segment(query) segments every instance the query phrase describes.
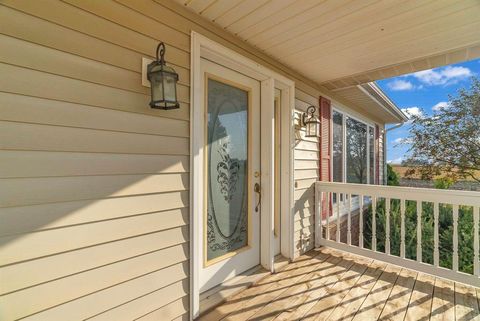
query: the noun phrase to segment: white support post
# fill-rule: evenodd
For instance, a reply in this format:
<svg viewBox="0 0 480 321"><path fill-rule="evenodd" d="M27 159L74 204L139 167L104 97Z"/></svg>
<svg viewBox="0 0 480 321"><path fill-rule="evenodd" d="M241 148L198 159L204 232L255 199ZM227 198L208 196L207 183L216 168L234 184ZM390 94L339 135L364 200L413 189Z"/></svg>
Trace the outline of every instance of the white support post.
<svg viewBox="0 0 480 321"><path fill-rule="evenodd" d="M479 221L480 211L478 206L474 206L473 208L474 214L474 275L476 276L480 276L480 271L479 252L479 232L480 234L479 227Z"/></svg>
<svg viewBox="0 0 480 321"><path fill-rule="evenodd" d="M363 248L363 237L364 239L363 232L363 221L364 203L364 196L362 195L358 195L359 199L359 247L362 248Z"/></svg>
<svg viewBox="0 0 480 321"><path fill-rule="evenodd" d="M274 168L275 164L274 159L271 155L275 155L275 147L274 143L275 133L274 102L274 79L270 78L261 82L261 105L260 116L262 125L261 128L261 148L260 152L261 160L261 185L262 201L260 205L262 215L260 216L261 226L260 256L261 265L269 271L274 272L274 193L275 189L274 178Z"/></svg>
<svg viewBox="0 0 480 321"><path fill-rule="evenodd" d="M400 207L401 223L401 228L400 235L401 233L400 248L400 257L404 259L405 257L405 199L401 199Z"/></svg>
<svg viewBox="0 0 480 321"><path fill-rule="evenodd" d="M351 210L352 206L351 201L351 194L344 194L348 196L348 211L347 228L347 244L350 245L351 245Z"/></svg>
<svg viewBox="0 0 480 321"><path fill-rule="evenodd" d="M336 193L337 209L337 214L336 212L337 217L336 234L336 241L339 242L340 242L340 195L341 195L340 193Z"/></svg>
<svg viewBox="0 0 480 321"><path fill-rule="evenodd" d="M434 206L434 265L435 267L439 267L439 203L435 201Z"/></svg>
<svg viewBox="0 0 480 321"><path fill-rule="evenodd" d="M326 208L327 208L326 215L326 239L329 240L330 240L330 203L331 193L329 192L324 194L326 195L326 198L327 205Z"/></svg>
<svg viewBox="0 0 480 321"><path fill-rule="evenodd" d="M458 214L459 206L455 204L453 206L453 258L453 262L452 267L453 271L458 272L459 269L458 260Z"/></svg>
<svg viewBox="0 0 480 321"><path fill-rule="evenodd" d="M377 197L375 196L371 196L372 212L372 249L373 251L377 251L376 228L376 213L377 201Z"/></svg>
<svg viewBox="0 0 480 321"><path fill-rule="evenodd" d="M390 198L386 198L385 201L386 202L385 206L386 224L385 228L386 234L385 247L385 252L386 254L390 254Z"/></svg>
<svg viewBox="0 0 480 321"><path fill-rule="evenodd" d="M421 201L417 201L417 245L416 250L417 262L422 262L422 203Z"/></svg>
<svg viewBox="0 0 480 321"><path fill-rule="evenodd" d="M320 247L320 243L322 238L322 224L321 209L323 204L322 203L322 192L321 192L319 187L315 184L315 235L315 246L316 248Z"/></svg>

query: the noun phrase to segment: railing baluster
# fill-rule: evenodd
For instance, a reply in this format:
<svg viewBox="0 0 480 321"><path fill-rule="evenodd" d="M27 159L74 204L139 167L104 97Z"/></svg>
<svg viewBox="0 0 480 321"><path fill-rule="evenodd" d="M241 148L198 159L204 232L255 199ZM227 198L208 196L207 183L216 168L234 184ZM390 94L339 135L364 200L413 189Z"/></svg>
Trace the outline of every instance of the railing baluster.
<svg viewBox="0 0 480 321"><path fill-rule="evenodd" d="M439 267L439 203L435 201L434 206L434 265L435 267Z"/></svg>
<svg viewBox="0 0 480 321"><path fill-rule="evenodd" d="M386 222L385 230L386 235L385 246L385 252L386 254L390 254L390 198L386 198L385 200L386 204L385 208Z"/></svg>
<svg viewBox="0 0 480 321"><path fill-rule="evenodd" d="M456 273L458 270L458 210L459 208L457 204L453 205L453 269Z"/></svg>
<svg viewBox="0 0 480 321"><path fill-rule="evenodd" d="M400 256L401 258L405 258L405 199L401 199L400 207L401 221L401 228L400 235L401 233L400 250Z"/></svg>
<svg viewBox="0 0 480 321"><path fill-rule="evenodd" d="M326 200L326 239L329 240L330 240L330 206L331 192L327 192L326 194L325 192L326 197L325 202Z"/></svg>
<svg viewBox="0 0 480 321"><path fill-rule="evenodd" d="M351 199L351 194L347 194L348 196L348 211L347 228L347 244L350 245L351 245L351 206L352 208Z"/></svg>
<svg viewBox="0 0 480 321"><path fill-rule="evenodd" d="M344 194L336 193L337 207L337 219L336 236L336 242L340 243L340 195L342 195Z"/></svg>
<svg viewBox="0 0 480 321"><path fill-rule="evenodd" d="M363 213L364 201L364 197L363 195L359 195L359 210L360 208L359 217L359 247L362 248L363 248Z"/></svg>
<svg viewBox="0 0 480 321"><path fill-rule="evenodd" d="M372 250L375 251L377 250L376 233L376 208L377 200L376 196L372 196L371 198L372 202Z"/></svg>
<svg viewBox="0 0 480 321"><path fill-rule="evenodd" d="M480 210L478 206L474 206L473 208L474 214L474 275L479 276L480 274L479 250L479 235L480 231L479 230Z"/></svg>
<svg viewBox="0 0 480 321"><path fill-rule="evenodd" d="M417 201L417 245L416 249L417 255L417 262L422 262L422 203L421 201Z"/></svg>

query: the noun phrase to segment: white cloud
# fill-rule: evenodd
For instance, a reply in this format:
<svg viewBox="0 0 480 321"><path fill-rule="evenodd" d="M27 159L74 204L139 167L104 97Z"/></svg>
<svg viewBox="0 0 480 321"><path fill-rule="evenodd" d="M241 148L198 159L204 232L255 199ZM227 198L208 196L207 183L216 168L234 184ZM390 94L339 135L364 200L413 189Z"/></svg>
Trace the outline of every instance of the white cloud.
<svg viewBox="0 0 480 321"><path fill-rule="evenodd" d="M390 164L397 164L397 165L402 163L403 159L402 157L398 157L400 158L396 158L392 160L388 160L387 163Z"/></svg>
<svg viewBox="0 0 480 321"><path fill-rule="evenodd" d="M407 144L411 144L412 142L411 138L407 137L403 138L399 137L401 138L398 138L394 140L393 141L394 144L398 145L403 144L401 145Z"/></svg>
<svg viewBox="0 0 480 321"><path fill-rule="evenodd" d="M387 85L391 90L398 91L402 91L411 90L415 88L411 82L399 79L397 79L388 83Z"/></svg>
<svg viewBox="0 0 480 321"><path fill-rule="evenodd" d="M418 107L407 107L409 108L405 108L401 109L402 112L409 118L411 118L413 116L422 116L422 112L420 108Z"/></svg>
<svg viewBox="0 0 480 321"><path fill-rule="evenodd" d="M432 110L435 111L440 111L440 110L449 108L449 103L447 102L440 102L438 103L432 107Z"/></svg>
<svg viewBox="0 0 480 321"><path fill-rule="evenodd" d="M453 67L448 65L447 67L434 70L433 69L421 71L411 74L414 77L426 85L432 86L437 85L444 85L444 86L456 83L461 80L465 79L473 75L471 70L465 67L459 66Z"/></svg>

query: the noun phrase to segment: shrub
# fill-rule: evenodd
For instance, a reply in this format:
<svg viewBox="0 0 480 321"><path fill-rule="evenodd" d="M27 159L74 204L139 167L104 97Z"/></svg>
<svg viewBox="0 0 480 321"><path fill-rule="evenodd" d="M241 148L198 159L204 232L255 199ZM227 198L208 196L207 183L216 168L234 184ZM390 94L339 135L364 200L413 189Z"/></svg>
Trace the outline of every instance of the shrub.
<svg viewBox="0 0 480 321"><path fill-rule="evenodd" d="M473 208L469 206L459 206L458 223L458 243L459 271L472 274L473 270L474 249L473 244ZM441 267L452 268L453 238L453 210L451 205L439 204L439 263ZM427 202L422 202L422 211L421 215L422 223L422 261L429 264L433 264L434 240L434 216L433 203ZM417 232L417 202L407 200L405 205L405 258L416 260ZM396 199L390 199L390 251L392 255L400 256L400 229L401 225L400 200ZM379 198L377 202L375 217L376 221L376 233L377 251L385 253L386 228L385 199ZM370 204L364 211L363 227L364 233L364 248L372 249L372 205Z"/></svg>
<svg viewBox="0 0 480 321"><path fill-rule="evenodd" d="M389 164L387 164L387 185L392 186L399 186L399 179L398 174L394 171L392 166Z"/></svg>
<svg viewBox="0 0 480 321"><path fill-rule="evenodd" d="M454 184L454 180L452 178L448 177L440 177L442 178L435 179L434 182L434 187L437 189L448 189Z"/></svg>

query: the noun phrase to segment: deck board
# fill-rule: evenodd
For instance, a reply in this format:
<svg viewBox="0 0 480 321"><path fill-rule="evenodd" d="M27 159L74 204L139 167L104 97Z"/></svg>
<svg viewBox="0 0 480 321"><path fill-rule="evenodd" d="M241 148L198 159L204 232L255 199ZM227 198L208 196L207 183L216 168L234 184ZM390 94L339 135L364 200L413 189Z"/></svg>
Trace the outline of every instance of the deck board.
<svg viewBox="0 0 480 321"><path fill-rule="evenodd" d="M308 310L308 315L302 314L305 315L305 320L327 320L339 302L341 302L348 292L351 287L359 280L368 267L368 264L372 262L370 259L370 262L360 263L356 263L351 267L349 271L344 274L341 280L336 283L326 290L326 293L322 296L316 297L312 308Z"/></svg>
<svg viewBox="0 0 480 321"><path fill-rule="evenodd" d="M273 302L265 306L252 317L248 320L260 321L258 320L272 320L284 311L294 310L301 302L303 298L308 298L309 294L318 295L322 295L327 288L339 280L343 274L347 272L354 263L349 260L345 260L340 257L333 256L326 261L326 268L317 272L315 271L311 273L305 281L298 283L285 291Z"/></svg>
<svg viewBox="0 0 480 321"><path fill-rule="evenodd" d="M366 298L353 320L375 320L379 318L401 270L401 268L392 265L388 265L385 269L376 283L372 290Z"/></svg>
<svg viewBox="0 0 480 321"><path fill-rule="evenodd" d="M416 279L418 273L407 269L402 269L396 282L392 290L385 306L379 320L400 321L404 321L405 316Z"/></svg>
<svg viewBox="0 0 480 321"><path fill-rule="evenodd" d="M251 287L227 299L225 303L215 308L198 319L204 321L231 320L253 320L257 321L272 320L278 321L297 320L469 320L480 320L480 289L374 260L331 249L321 248L306 253L276 273L263 278Z"/></svg>
<svg viewBox="0 0 480 321"><path fill-rule="evenodd" d="M419 273L411 296L407 312L405 319L407 321L424 321L429 320L432 303L434 284L435 279L433 276L422 273Z"/></svg>
<svg viewBox="0 0 480 321"><path fill-rule="evenodd" d="M471 287L461 284L455 283L455 312L456 320L480 320L478 302L475 289Z"/></svg>
<svg viewBox="0 0 480 321"><path fill-rule="evenodd" d="M444 280L437 278L435 281L434 295L432 303L431 316L430 320L438 321L442 320L446 321L455 319L455 313L454 282L450 281Z"/></svg>

